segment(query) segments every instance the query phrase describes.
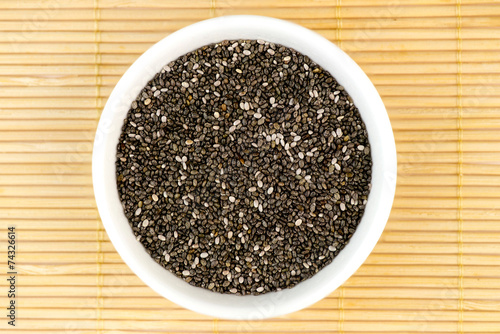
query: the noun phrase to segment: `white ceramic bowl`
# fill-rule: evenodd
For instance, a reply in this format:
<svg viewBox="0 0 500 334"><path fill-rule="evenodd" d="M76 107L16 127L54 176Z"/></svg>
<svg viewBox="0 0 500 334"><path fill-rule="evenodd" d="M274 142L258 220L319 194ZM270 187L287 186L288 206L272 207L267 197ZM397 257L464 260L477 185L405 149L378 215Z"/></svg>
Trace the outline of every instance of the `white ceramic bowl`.
<svg viewBox="0 0 500 334"><path fill-rule="evenodd" d="M373 249L383 230L390 212L395 192L396 168L396 150L391 126L383 102L369 79L353 60L332 43L314 32L290 22L259 16L228 16L203 21L184 28L168 36L150 48L128 69L114 89L102 113L96 135L93 154L93 180L95 195L100 215L107 232L116 249L127 264L143 281L161 295L184 307L200 313L226 319L260 319L277 316L296 311L315 303L332 292L356 271ZM124 214L118 195L115 174L115 161L116 149L123 122L132 102L147 83L163 66L188 52L207 44L221 41L227 39L260 39L281 44L293 48L309 57L332 74L349 93L359 110L368 130L373 163L371 192L360 224L348 244L330 264L311 278L290 289L254 296L241 296L220 294L192 286L172 274L154 261L135 238Z"/></svg>

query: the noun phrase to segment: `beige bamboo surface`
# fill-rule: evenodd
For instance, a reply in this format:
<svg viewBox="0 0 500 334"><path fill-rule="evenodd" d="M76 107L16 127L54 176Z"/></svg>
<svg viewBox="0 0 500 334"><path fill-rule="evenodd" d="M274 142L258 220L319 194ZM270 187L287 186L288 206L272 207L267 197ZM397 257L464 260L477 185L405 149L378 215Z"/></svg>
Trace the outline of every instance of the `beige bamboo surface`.
<svg viewBox="0 0 500 334"><path fill-rule="evenodd" d="M6 262L7 226L17 226L18 316L16 329L7 326L6 318L0 321L0 330L15 333L356 333L500 333L500 3L477 0L253 0L72 0L0 0L0 215L2 263ZM131 272L113 248L98 218L91 182L91 156L94 133L102 107L120 76L142 52L169 33L202 19L229 14L256 14L288 19L318 32L344 49L370 77L385 102L395 134L399 164L396 196L391 216L381 240L363 266L340 288L310 308L278 318L253 322L218 320L188 311L157 295ZM2 265L0 288L1 309L7 306L6 265Z"/></svg>

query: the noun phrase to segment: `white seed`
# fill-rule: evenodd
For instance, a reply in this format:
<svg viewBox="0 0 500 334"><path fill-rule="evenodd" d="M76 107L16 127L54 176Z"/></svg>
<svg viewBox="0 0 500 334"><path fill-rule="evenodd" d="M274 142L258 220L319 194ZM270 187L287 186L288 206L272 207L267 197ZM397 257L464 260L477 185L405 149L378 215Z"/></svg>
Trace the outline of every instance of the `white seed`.
<svg viewBox="0 0 500 334"><path fill-rule="evenodd" d="M257 183L258 187L262 188L263 186L263 182L260 180L258 180Z"/></svg>
<svg viewBox="0 0 500 334"><path fill-rule="evenodd" d="M143 227L147 227L149 224L149 220L147 219L143 221L142 225Z"/></svg>
<svg viewBox="0 0 500 334"><path fill-rule="evenodd" d="M272 193L274 189L272 186L268 188L267 192L269 195L272 194Z"/></svg>
<svg viewBox="0 0 500 334"><path fill-rule="evenodd" d="M268 49L267 51L270 55L274 55L275 53L275 51L271 49Z"/></svg>
<svg viewBox="0 0 500 334"><path fill-rule="evenodd" d="M162 241L165 241L167 239L162 235L158 235L158 239Z"/></svg>
<svg viewBox="0 0 500 334"><path fill-rule="evenodd" d="M295 136L293 140L296 142L300 140L301 138L301 136L297 136L299 135Z"/></svg>
<svg viewBox="0 0 500 334"><path fill-rule="evenodd" d="M214 116L215 118L219 118L220 116L219 112L215 111L217 112L214 112Z"/></svg>
<svg viewBox="0 0 500 334"><path fill-rule="evenodd" d="M200 254L200 258L207 258L208 257L208 253L206 252L204 252Z"/></svg>
<svg viewBox="0 0 500 334"><path fill-rule="evenodd" d="M165 256L165 261L168 262L169 262L170 258L170 256L171 255L167 254Z"/></svg>
<svg viewBox="0 0 500 334"><path fill-rule="evenodd" d="M236 199L235 198L234 196L230 196L229 199L230 202L234 203Z"/></svg>
<svg viewBox="0 0 500 334"><path fill-rule="evenodd" d="M365 147L363 145L359 145L357 148L358 150L363 151Z"/></svg>
<svg viewBox="0 0 500 334"><path fill-rule="evenodd" d="M331 246L330 245L328 249L333 252L337 249L335 248L337 247Z"/></svg>
<svg viewBox="0 0 500 334"><path fill-rule="evenodd" d="M158 196L155 194L154 195L153 193L152 198L156 203L159 199Z"/></svg>
<svg viewBox="0 0 500 334"><path fill-rule="evenodd" d="M242 53L245 55L250 55L251 53L251 51L249 50L244 50Z"/></svg>
<svg viewBox="0 0 500 334"><path fill-rule="evenodd" d="M302 170L299 168L296 170L296 174L299 175L300 175Z"/></svg>
<svg viewBox="0 0 500 334"><path fill-rule="evenodd" d="M259 204L259 203L257 199L255 199L253 205L254 203L254 207L257 208L258 208Z"/></svg>
<svg viewBox="0 0 500 334"><path fill-rule="evenodd" d="M296 219L295 226L300 226L302 223L302 219L298 219L297 221Z"/></svg>
<svg viewBox="0 0 500 334"><path fill-rule="evenodd" d="M256 119L259 119L263 116L259 113L256 113L253 115Z"/></svg>
<svg viewBox="0 0 500 334"><path fill-rule="evenodd" d="M163 123L165 123L167 120L166 116L162 116L161 121Z"/></svg>
<svg viewBox="0 0 500 334"><path fill-rule="evenodd" d="M186 140L185 144L186 142L186 145L192 145L194 143L193 140L188 140L190 139Z"/></svg>
<svg viewBox="0 0 500 334"><path fill-rule="evenodd" d="M139 216L140 215L142 210L140 209L142 208L138 208L135 212L135 216Z"/></svg>
<svg viewBox="0 0 500 334"><path fill-rule="evenodd" d="M189 270L185 270L182 272L183 276L189 276L190 275L190 271Z"/></svg>
<svg viewBox="0 0 500 334"><path fill-rule="evenodd" d="M271 248L270 244L269 246L268 244L266 247L265 245L264 251L266 252L270 250Z"/></svg>
<svg viewBox="0 0 500 334"><path fill-rule="evenodd" d="M264 291L264 287L259 287L255 290L258 292L260 292Z"/></svg>
<svg viewBox="0 0 500 334"><path fill-rule="evenodd" d="M149 99L147 99L144 101L144 105L146 105L146 106L150 104L151 103L151 99L147 98Z"/></svg>
<svg viewBox="0 0 500 334"><path fill-rule="evenodd" d="M343 211L347 210L346 209L346 207L344 203L341 203L340 205L340 209Z"/></svg>
<svg viewBox="0 0 500 334"><path fill-rule="evenodd" d="M298 155L298 156L300 159L304 159L304 153L303 152L299 152Z"/></svg>
<svg viewBox="0 0 500 334"><path fill-rule="evenodd" d="M257 190L256 187L251 187L247 190L250 192L255 192Z"/></svg>
<svg viewBox="0 0 500 334"><path fill-rule="evenodd" d="M233 232L231 231L229 231L227 237L228 235L228 239L231 239L233 235Z"/></svg>
<svg viewBox="0 0 500 334"><path fill-rule="evenodd" d="M188 88L189 87L189 83L187 82L182 82L181 86L182 84L182 87Z"/></svg>
<svg viewBox="0 0 500 334"><path fill-rule="evenodd" d="M270 99L270 104L274 104L275 103L275 99L276 98L272 97Z"/></svg>

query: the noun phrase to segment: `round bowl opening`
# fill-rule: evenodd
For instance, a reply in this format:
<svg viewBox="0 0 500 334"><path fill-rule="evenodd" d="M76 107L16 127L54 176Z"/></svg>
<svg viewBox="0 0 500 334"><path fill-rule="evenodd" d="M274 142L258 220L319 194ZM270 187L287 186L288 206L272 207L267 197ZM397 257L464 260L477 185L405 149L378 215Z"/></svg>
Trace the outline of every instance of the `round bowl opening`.
<svg viewBox="0 0 500 334"><path fill-rule="evenodd" d="M127 70L114 89L107 102L100 119L95 138L92 163L94 191L100 215L111 241L127 265L148 285L161 295L182 306L200 313L226 319L260 319L277 316L296 311L315 303L333 291L357 270L373 249L385 226L391 209L395 191L396 171L396 151L392 129L383 102L369 79L354 61L336 46L316 33L290 22L259 16L226 16L199 22L173 33L150 48ZM168 63L189 52L207 44L219 42L228 39L259 39L281 44L294 49L310 58L332 74L340 84L344 86L356 105L368 130L373 164L372 171L372 187L363 217L356 231L346 246L331 263L311 278L290 289L253 296L242 296L219 294L193 286L176 277L153 260L134 236L121 206L116 185L115 168L116 148L123 123L132 102L152 77Z"/></svg>

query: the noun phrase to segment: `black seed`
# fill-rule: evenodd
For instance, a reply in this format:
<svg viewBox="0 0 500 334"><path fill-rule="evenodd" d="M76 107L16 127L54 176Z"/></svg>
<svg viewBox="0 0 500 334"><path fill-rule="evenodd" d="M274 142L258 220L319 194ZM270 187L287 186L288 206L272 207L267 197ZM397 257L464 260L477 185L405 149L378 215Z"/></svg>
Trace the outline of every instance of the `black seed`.
<svg viewBox="0 0 500 334"><path fill-rule="evenodd" d="M224 41L197 49L168 64L144 88L132 104L123 126L117 151L116 166L117 185L126 216L137 239L155 261L190 284L221 293L260 294L292 287L313 275L330 263L349 241L361 219L370 190L372 160L366 128L356 107L347 93L330 74L305 56L287 47L262 41Z"/></svg>

